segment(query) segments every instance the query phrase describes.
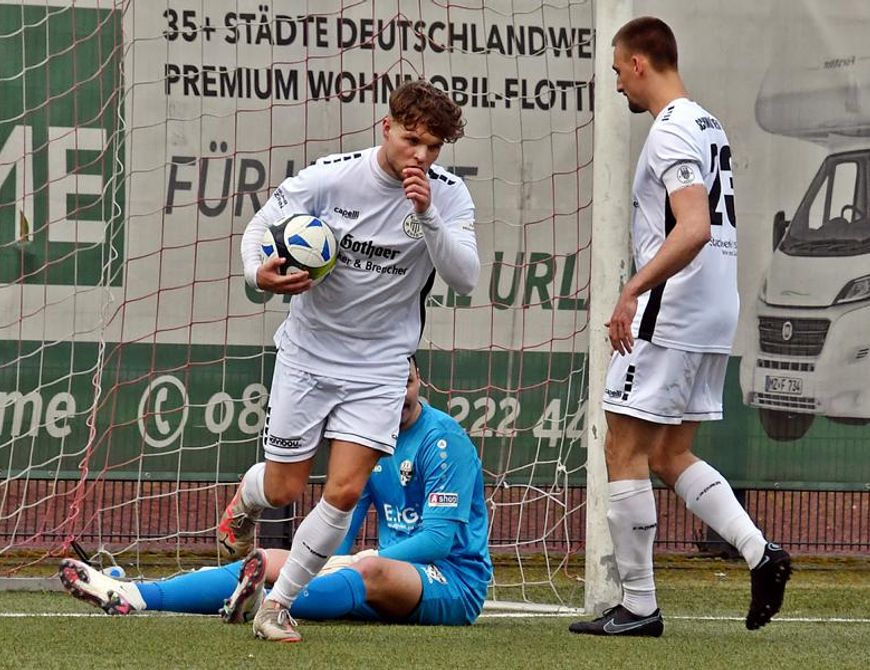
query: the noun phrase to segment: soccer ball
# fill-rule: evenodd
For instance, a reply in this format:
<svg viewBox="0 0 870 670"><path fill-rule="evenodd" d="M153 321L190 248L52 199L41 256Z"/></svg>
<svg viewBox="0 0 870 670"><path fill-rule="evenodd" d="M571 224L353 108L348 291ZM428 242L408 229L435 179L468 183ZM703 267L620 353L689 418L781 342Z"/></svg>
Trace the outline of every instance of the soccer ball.
<svg viewBox="0 0 870 670"><path fill-rule="evenodd" d="M334 269L337 258L337 245L335 237L330 228L318 218L305 214L295 214L284 218L271 225L264 234L261 246L264 259L279 257L288 261L278 269L282 274L303 270L307 271L315 286L319 283Z"/></svg>

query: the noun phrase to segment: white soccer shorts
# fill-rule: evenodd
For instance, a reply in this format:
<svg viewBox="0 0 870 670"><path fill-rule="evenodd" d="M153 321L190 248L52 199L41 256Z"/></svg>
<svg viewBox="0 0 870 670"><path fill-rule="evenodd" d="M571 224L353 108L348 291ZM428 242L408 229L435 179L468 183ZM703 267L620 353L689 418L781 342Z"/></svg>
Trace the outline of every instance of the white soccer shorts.
<svg viewBox="0 0 870 670"><path fill-rule="evenodd" d="M683 351L661 347L644 340L636 340L632 352L624 356L614 353L607 371L603 404L605 410L661 424L679 424L685 421L709 421L722 419L722 399L728 358L728 354Z"/></svg>
<svg viewBox="0 0 870 670"><path fill-rule="evenodd" d="M316 375L287 366L276 359L263 437L263 446L267 460L289 463L306 460L314 456L323 439L338 439L359 444L392 455L396 443L406 391L405 384L390 385L342 380Z"/></svg>

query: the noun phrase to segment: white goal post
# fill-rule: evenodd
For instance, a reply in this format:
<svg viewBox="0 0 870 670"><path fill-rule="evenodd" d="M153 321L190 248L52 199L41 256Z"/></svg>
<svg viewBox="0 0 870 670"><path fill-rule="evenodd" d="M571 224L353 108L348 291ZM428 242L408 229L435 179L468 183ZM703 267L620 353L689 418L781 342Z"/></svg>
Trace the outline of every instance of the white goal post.
<svg viewBox="0 0 870 670"><path fill-rule="evenodd" d="M611 38L621 26L633 17L633 0L613 0L596 3L595 20L596 28L595 77L597 92L595 99L595 146L592 235L594 252L591 261L589 364L589 401L587 405L587 474L585 579L584 606L587 613L598 614L619 600L619 585L612 543L606 517L608 505L608 481L604 455L606 424L600 400L603 396L605 372L612 352L605 325L631 270L629 251L629 223L631 214L630 125L626 102L615 93Z"/></svg>

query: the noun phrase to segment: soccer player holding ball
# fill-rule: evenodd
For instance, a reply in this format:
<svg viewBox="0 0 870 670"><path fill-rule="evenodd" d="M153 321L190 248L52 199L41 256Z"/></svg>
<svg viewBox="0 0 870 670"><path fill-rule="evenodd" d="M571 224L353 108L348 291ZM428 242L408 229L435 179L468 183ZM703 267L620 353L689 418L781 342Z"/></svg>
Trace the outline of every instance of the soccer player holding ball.
<svg viewBox="0 0 870 670"><path fill-rule="evenodd" d="M474 445L454 418L419 401L420 380L415 360L411 360L396 452L379 460L355 509L349 530L337 552L292 604L291 615L306 619L348 619L397 621L427 625L466 625L474 622L481 610L493 569L487 548L488 524L481 465ZM100 607L109 614L129 614L143 609L208 614L220 612L227 623L245 622L254 616L261 604L264 584L276 582L288 551L255 549L246 559L218 568L206 568L165 580L135 583L112 579L79 561L65 558L60 567L61 580L72 595ZM365 550L353 555L348 554L371 505L376 509L378 524L378 550Z"/></svg>
<svg viewBox="0 0 870 670"><path fill-rule="evenodd" d="M463 180L434 164L443 145L461 138L464 124L460 108L445 94L422 79L398 86L389 99L389 115L381 122L382 143L377 147L325 157L284 181L246 227L241 246L246 283L254 289L295 296L289 314L274 336L277 352L263 442L266 461L250 468L218 525L218 542L228 558L246 557L253 545L255 526L264 508L283 506L299 498L307 482L318 446L324 438L331 444L327 475L322 499L297 528L286 563L253 623L257 637L290 643L301 639L289 611L299 594L341 544L350 525L353 509L379 457L394 453L407 381L407 361L417 348L423 325L423 306L436 272L457 294L469 294L477 283L480 267L474 230L474 206ZM270 225L296 213L312 215L329 227L338 242L338 259L332 272L316 287L306 271L281 273L287 259L275 255L261 263L264 234Z"/></svg>

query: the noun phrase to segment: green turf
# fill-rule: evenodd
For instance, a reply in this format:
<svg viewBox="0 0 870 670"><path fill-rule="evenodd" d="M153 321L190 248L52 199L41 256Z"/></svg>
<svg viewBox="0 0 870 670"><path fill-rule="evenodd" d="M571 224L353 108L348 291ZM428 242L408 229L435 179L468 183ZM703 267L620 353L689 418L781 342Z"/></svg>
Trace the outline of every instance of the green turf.
<svg viewBox="0 0 870 670"><path fill-rule="evenodd" d="M513 668L680 669L859 668L870 667L870 623L855 623L775 621L761 631L747 632L740 621L701 621L683 617L702 615L742 617L749 597L746 569L734 561L660 561L657 573L660 600L666 619L665 636L659 640L584 638L567 633L568 618L483 619L469 628L437 628L339 623L303 623L304 642L299 645L281 645L253 640L248 626L225 626L215 618L159 615L124 617L0 617L0 668L210 668L272 668L277 669L328 668L431 668L442 670ZM855 561L827 563L798 561L781 617L870 619L870 562ZM56 613L97 611L60 593L0 593L0 612Z"/></svg>

